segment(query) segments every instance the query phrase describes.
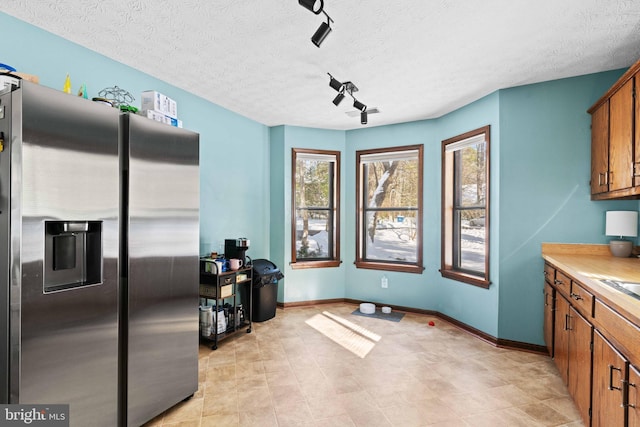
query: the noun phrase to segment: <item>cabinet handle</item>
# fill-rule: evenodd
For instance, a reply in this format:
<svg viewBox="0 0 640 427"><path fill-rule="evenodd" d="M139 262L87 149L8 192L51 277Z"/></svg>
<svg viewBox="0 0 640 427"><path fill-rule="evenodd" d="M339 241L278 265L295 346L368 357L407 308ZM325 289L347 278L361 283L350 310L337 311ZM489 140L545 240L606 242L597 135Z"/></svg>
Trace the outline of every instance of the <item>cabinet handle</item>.
<svg viewBox="0 0 640 427"><path fill-rule="evenodd" d="M602 182L602 177L603 173L598 173L598 186L602 186L603 185Z"/></svg>
<svg viewBox="0 0 640 427"><path fill-rule="evenodd" d="M571 330L570 325L570 317L572 317L568 314L565 314L565 322L564 329L565 331L569 331Z"/></svg>
<svg viewBox="0 0 640 427"><path fill-rule="evenodd" d="M545 292L544 295L544 306L549 306L548 301L547 303L547 298L549 294Z"/></svg>
<svg viewBox="0 0 640 427"><path fill-rule="evenodd" d="M605 181L604 185L608 185L613 182L613 176L612 178L613 172L611 171L606 173L605 174ZM610 177L611 175L611 179Z"/></svg>
<svg viewBox="0 0 640 427"><path fill-rule="evenodd" d="M584 299L580 296L582 295L577 294L572 292L570 295L574 300L579 301L577 300L581 300Z"/></svg>
<svg viewBox="0 0 640 427"><path fill-rule="evenodd" d="M612 391L613 390L621 390L621 388L619 387L615 387L613 384L613 371L615 370L621 372L622 372L621 368L614 367L613 365L609 365L609 384L608 389Z"/></svg>
<svg viewBox="0 0 640 427"><path fill-rule="evenodd" d="M633 176L636 177L640 176L640 174L638 172L638 167L640 164L640 163L636 162L633 165L633 169L634 173Z"/></svg>
<svg viewBox="0 0 640 427"><path fill-rule="evenodd" d="M554 284L559 285L561 285L565 283L562 280L554 279Z"/></svg>

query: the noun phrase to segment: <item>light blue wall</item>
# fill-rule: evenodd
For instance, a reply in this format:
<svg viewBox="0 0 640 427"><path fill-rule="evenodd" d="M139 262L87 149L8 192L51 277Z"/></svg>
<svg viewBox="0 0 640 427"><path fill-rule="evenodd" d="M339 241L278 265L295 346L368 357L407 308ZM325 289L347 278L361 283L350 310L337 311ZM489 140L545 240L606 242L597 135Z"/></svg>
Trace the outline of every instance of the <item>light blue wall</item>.
<svg viewBox="0 0 640 427"><path fill-rule="evenodd" d="M590 116L586 110L604 94L624 71L614 71L513 88L500 91L500 117L501 141L499 190L500 194L500 265L499 338L543 344L542 325L543 319L542 280L543 262L540 256L541 242L586 243L605 243L609 240L604 235L604 211L613 209L638 210L637 201L590 201Z"/></svg>
<svg viewBox="0 0 640 427"><path fill-rule="evenodd" d="M287 229L287 225L284 221L284 217L286 208L285 201L285 191L287 187L285 179L285 170L287 166L285 162L285 126L279 126L270 128L270 219L270 260L278 266L285 275L285 278L279 282L278 289L277 301L281 302L285 302L285 296L284 287L289 278L288 272L284 270L284 266L290 261L290 256L286 256L284 236Z"/></svg>
<svg viewBox="0 0 640 427"><path fill-rule="evenodd" d="M134 106L140 106L140 92L154 88L177 101L179 117L184 121L184 127L200 133L201 213L200 249L202 254L215 250L219 251L225 238L249 237L252 242L248 254L256 259L269 256L268 212L269 200L269 175L268 128L164 82L4 14L0 12L0 25L6 40L0 52L0 62L8 64L23 72L38 75L42 85L62 89L66 74L70 73L74 94L82 83L86 83L89 97L96 97L101 89L116 85L129 91L136 99Z"/></svg>
<svg viewBox="0 0 640 427"><path fill-rule="evenodd" d="M271 245L273 254L281 254L283 258L272 259L286 276L279 284L278 301L283 302L313 301L345 297L345 264L332 268L292 269L290 265L291 259L291 209L292 197L291 190L292 148L305 148L331 150L344 152L345 144L345 131L304 128L291 126L281 126L272 129L271 151L274 157L281 155L283 160L272 159L272 197ZM342 196L340 215L341 225L345 220L345 176L349 176L348 167L342 154L340 171L341 177L340 192ZM345 242L351 238L347 227L341 226L341 253L344 254Z"/></svg>

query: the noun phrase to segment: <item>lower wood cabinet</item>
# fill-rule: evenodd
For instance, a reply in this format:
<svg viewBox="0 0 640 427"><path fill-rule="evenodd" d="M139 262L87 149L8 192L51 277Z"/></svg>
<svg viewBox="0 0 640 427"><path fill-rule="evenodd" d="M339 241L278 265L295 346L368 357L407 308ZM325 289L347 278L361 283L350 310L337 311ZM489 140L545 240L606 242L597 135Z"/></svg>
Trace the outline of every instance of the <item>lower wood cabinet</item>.
<svg viewBox="0 0 640 427"><path fill-rule="evenodd" d="M628 362L597 330L594 335L593 366L593 390L592 427L608 427L625 426L625 396L627 384Z"/></svg>
<svg viewBox="0 0 640 427"><path fill-rule="evenodd" d="M628 314L624 316L594 294L592 289L546 263L544 289L544 337L546 345L579 412L585 426L598 427L640 427L640 372L637 367L640 359L640 320Z"/></svg>
<svg viewBox="0 0 640 427"><path fill-rule="evenodd" d="M566 386L568 383L569 342L569 302L562 296L556 292L555 311L554 344L554 360L556 365Z"/></svg>
<svg viewBox="0 0 640 427"><path fill-rule="evenodd" d="M554 334L555 290L545 280L544 291L544 339L548 353L552 358L554 355Z"/></svg>
<svg viewBox="0 0 640 427"><path fill-rule="evenodd" d="M581 315L572 307L570 307L568 320L569 340L568 369L568 387L570 395L572 396L583 421L586 426L589 425L591 401L591 368L592 358L591 349L593 333L593 326Z"/></svg>
<svg viewBox="0 0 640 427"><path fill-rule="evenodd" d="M572 307L566 299L556 293L554 360L559 371L575 403L585 425L589 425L591 401L591 349L593 329L592 325Z"/></svg>
<svg viewBox="0 0 640 427"><path fill-rule="evenodd" d="M640 427L640 374L636 368L632 366L629 367L628 400L628 427Z"/></svg>

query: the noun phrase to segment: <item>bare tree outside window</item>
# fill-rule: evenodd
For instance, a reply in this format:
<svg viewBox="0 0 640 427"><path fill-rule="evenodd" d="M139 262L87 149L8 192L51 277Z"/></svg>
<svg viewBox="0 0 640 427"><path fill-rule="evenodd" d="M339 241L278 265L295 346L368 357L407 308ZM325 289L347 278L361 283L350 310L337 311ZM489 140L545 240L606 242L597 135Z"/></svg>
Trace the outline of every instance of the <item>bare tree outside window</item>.
<svg viewBox="0 0 640 427"><path fill-rule="evenodd" d="M379 150L357 151L358 197L358 218L357 237L358 241L356 265L362 268L367 268L417 272L422 272L422 146L399 147Z"/></svg>

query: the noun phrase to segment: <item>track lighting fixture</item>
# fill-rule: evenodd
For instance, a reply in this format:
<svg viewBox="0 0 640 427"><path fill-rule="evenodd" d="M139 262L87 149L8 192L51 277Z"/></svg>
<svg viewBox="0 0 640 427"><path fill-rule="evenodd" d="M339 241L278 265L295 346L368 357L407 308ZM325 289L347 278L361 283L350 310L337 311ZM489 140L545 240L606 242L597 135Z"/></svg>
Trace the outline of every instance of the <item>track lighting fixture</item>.
<svg viewBox="0 0 640 427"><path fill-rule="evenodd" d="M330 26L330 21L332 21L327 14L328 21L322 23L314 34L311 38L312 43L318 48L324 40L329 34L332 30Z"/></svg>
<svg viewBox="0 0 640 427"><path fill-rule="evenodd" d="M345 90L341 90L336 96L333 101L333 103L336 107L337 106L341 103L345 96L344 91Z"/></svg>
<svg viewBox="0 0 640 427"><path fill-rule="evenodd" d="M345 85L333 77L329 74L330 78L330 87L337 91L341 91L344 92L345 87L343 86Z"/></svg>
<svg viewBox="0 0 640 427"><path fill-rule="evenodd" d="M308 10L317 15L323 13L327 18L327 22L323 22L316 31L311 38L312 43L316 46L319 47L332 30L330 24L334 22L324 10L324 0L299 0L299 4Z"/></svg>
<svg viewBox="0 0 640 427"><path fill-rule="evenodd" d="M299 0L299 4L307 9L317 15L318 14L322 13L324 5L324 0Z"/></svg>
<svg viewBox="0 0 640 427"><path fill-rule="evenodd" d="M366 105L354 98L354 100L353 107L363 112L366 110Z"/></svg>
<svg viewBox="0 0 640 427"><path fill-rule="evenodd" d="M330 81L329 83L330 87L339 92L333 100L333 104L337 106L341 103L347 92L353 99L353 107L360 111L361 124L366 125L368 122L367 106L354 97L353 93L359 91L355 84L349 81L341 82L336 79L329 73L326 73L330 76ZM378 112L375 108L373 109L377 111L371 111Z"/></svg>

